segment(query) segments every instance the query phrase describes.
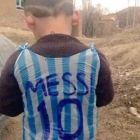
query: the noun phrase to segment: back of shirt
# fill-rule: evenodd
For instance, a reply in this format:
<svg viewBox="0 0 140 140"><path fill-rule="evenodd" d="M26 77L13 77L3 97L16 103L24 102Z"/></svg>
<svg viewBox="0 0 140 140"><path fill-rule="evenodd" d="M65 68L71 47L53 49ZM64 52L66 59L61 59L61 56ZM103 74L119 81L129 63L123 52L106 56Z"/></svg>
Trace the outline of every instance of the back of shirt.
<svg viewBox="0 0 140 140"><path fill-rule="evenodd" d="M69 57L58 58L44 57L34 53L26 48L23 48L15 64L15 69L14 74L22 92L22 96L24 104L23 129L23 140L57 140L61 139L74 140L95 140L96 133L98 121L98 111L96 105L96 95L95 91L96 89L100 64L99 58L97 53L94 48L88 49L84 51Z"/></svg>

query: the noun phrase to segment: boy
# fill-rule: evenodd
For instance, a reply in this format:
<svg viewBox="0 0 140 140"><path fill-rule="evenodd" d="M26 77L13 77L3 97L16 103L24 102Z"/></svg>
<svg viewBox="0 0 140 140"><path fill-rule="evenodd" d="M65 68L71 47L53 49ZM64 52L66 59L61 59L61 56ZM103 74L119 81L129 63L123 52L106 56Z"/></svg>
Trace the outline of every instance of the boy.
<svg viewBox="0 0 140 140"><path fill-rule="evenodd" d="M107 61L102 53L95 50L92 44L91 44L90 48L81 43L80 41L70 35L72 30L72 26L78 24L79 18L78 12L73 12L73 4L72 0L25 0L25 19L28 26L34 34L37 41L34 45L29 48L28 49L26 44L20 47L20 51L15 52L9 59L4 67L0 81L0 113L13 117L18 115L24 111L23 120L23 140L56 140L61 139L66 140L72 140L76 139L81 140L95 140L98 121L98 114L97 107L101 107L109 104L112 100L114 95L111 75Z"/></svg>

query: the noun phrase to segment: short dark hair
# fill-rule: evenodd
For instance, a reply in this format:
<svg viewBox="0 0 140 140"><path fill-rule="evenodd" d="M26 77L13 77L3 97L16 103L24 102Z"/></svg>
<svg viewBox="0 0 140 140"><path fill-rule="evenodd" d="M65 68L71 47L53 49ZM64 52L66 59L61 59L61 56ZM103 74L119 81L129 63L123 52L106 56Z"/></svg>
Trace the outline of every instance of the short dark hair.
<svg viewBox="0 0 140 140"><path fill-rule="evenodd" d="M73 1L74 0L25 0L24 7L25 13L28 12L29 12L34 16L40 18L42 17L57 16L60 14L64 14L68 16L72 15L73 13L74 8Z"/></svg>

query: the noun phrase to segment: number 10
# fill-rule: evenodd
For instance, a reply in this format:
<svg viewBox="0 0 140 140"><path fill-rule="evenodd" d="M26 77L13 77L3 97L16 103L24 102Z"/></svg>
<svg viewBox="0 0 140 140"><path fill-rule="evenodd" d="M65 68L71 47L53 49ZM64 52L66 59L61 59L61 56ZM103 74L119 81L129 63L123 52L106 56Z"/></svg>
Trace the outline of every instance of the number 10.
<svg viewBox="0 0 140 140"><path fill-rule="evenodd" d="M65 99L60 101L57 107L57 121L58 119L57 126L59 128L57 128L60 139L66 140L64 139L72 140L79 137L83 130L83 116L82 107L80 101L77 99ZM72 104L76 105L77 109L78 112L80 117L80 121L77 131L73 134L69 134L65 133L65 130L63 130L61 122L62 113L63 107L64 107L68 104ZM45 107L45 102L43 101L38 107L38 111L39 111L41 116L42 122L44 126L44 139L47 140L49 139L50 131L50 124L49 119L46 108Z"/></svg>

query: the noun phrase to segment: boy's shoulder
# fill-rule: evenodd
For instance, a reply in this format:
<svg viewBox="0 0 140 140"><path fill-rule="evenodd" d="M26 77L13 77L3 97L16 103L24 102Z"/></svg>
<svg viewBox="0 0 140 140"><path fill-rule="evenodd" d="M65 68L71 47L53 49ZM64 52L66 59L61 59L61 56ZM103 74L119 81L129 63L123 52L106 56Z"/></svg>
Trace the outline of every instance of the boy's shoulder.
<svg viewBox="0 0 140 140"><path fill-rule="evenodd" d="M15 49L12 55L11 54L5 65L4 69L6 69L6 71L11 69L12 67L12 71L13 73L14 66L19 56L22 51L23 50L28 47L27 44L28 43L25 43L17 47L17 49Z"/></svg>
<svg viewBox="0 0 140 140"><path fill-rule="evenodd" d="M2 73L5 75L13 75L14 70L14 66L17 59L20 53L20 51L18 50L14 52L9 58L6 62L2 70Z"/></svg>

